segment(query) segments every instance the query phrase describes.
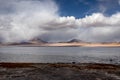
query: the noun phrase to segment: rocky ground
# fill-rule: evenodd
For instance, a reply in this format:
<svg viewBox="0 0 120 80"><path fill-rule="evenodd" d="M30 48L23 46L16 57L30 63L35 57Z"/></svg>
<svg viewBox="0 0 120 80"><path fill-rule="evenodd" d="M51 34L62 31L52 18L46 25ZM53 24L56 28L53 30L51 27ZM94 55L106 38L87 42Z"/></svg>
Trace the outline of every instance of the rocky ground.
<svg viewBox="0 0 120 80"><path fill-rule="evenodd" d="M0 80L120 80L120 65L104 64L98 64L84 63L78 64L80 63L76 63L72 62L74 63L0 63Z"/></svg>

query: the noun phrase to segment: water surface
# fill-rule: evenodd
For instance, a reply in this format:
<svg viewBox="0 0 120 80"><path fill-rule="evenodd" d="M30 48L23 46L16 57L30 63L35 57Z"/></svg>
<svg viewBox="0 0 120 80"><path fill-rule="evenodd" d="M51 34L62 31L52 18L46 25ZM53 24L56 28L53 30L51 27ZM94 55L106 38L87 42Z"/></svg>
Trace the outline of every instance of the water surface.
<svg viewBox="0 0 120 80"><path fill-rule="evenodd" d="M33 62L38 63L36 62L44 63L48 63L61 62L65 63L69 62L73 62L88 63L107 63L116 64L120 64L120 47L109 48L101 47L24 47L8 46L9 47L3 46L5 47L0 47L0 62Z"/></svg>

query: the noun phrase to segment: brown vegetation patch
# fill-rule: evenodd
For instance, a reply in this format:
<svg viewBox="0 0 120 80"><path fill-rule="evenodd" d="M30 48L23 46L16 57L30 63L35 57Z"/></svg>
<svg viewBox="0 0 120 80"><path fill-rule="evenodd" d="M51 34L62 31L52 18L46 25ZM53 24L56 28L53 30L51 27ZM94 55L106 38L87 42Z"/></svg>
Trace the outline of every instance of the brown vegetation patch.
<svg viewBox="0 0 120 80"><path fill-rule="evenodd" d="M34 63L0 63L0 67L9 68L24 68L29 67L33 67L32 64Z"/></svg>

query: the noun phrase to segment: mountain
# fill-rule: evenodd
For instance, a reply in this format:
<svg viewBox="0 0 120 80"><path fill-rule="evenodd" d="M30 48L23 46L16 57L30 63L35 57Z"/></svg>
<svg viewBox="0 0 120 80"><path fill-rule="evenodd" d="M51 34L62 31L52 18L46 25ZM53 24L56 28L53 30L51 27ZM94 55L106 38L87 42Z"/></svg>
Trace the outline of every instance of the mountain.
<svg viewBox="0 0 120 80"><path fill-rule="evenodd" d="M48 42L43 40L39 38L35 38L29 41L30 42L41 43L48 43Z"/></svg>
<svg viewBox="0 0 120 80"><path fill-rule="evenodd" d="M67 43L79 42L84 42L84 41L77 39L71 39L73 40L69 40Z"/></svg>
<svg viewBox="0 0 120 80"><path fill-rule="evenodd" d="M29 45L38 44L47 43L47 42L43 40L38 38L33 38L35 39L32 39L28 41L24 41L11 43L7 43L5 44L12 45Z"/></svg>

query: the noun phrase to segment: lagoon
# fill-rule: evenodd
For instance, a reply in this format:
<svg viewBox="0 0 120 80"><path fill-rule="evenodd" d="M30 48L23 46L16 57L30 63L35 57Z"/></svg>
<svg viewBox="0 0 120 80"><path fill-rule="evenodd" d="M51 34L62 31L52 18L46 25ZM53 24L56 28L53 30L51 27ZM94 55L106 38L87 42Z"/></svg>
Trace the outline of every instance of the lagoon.
<svg viewBox="0 0 120 80"><path fill-rule="evenodd" d="M80 63L99 63L116 64L120 64L120 47L27 47L11 46L4 46L0 47L0 62L22 62L26 63L30 62L35 63L69 63L73 62Z"/></svg>

